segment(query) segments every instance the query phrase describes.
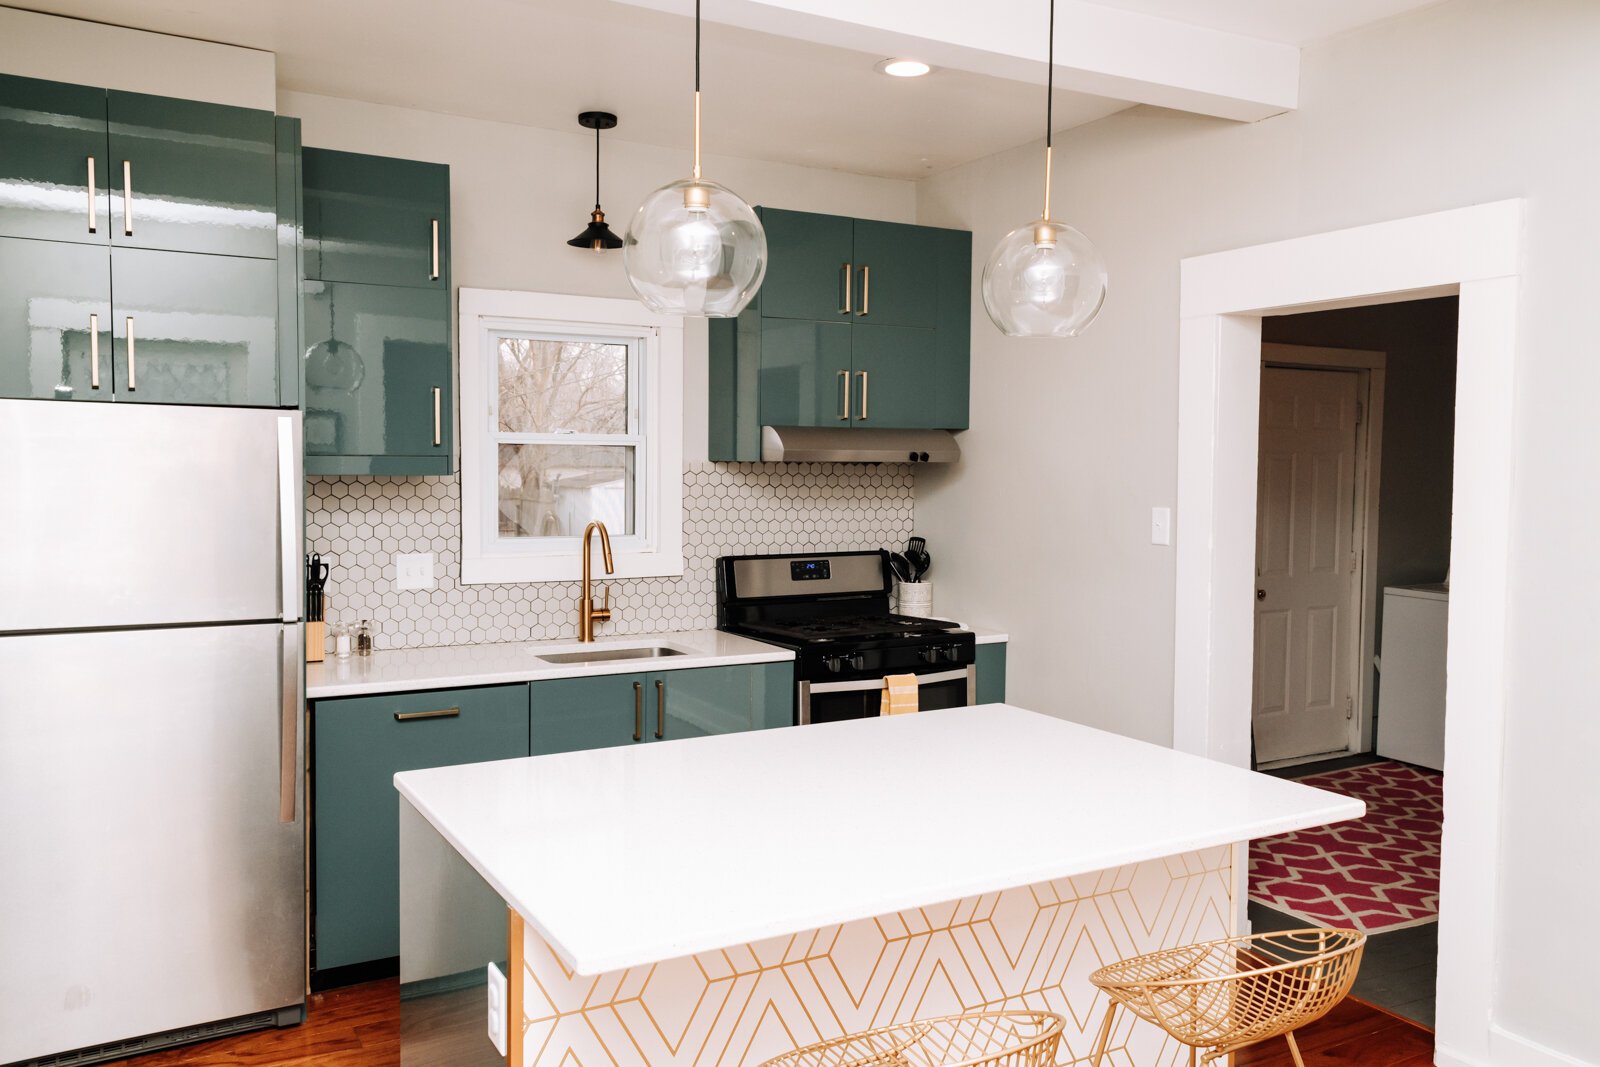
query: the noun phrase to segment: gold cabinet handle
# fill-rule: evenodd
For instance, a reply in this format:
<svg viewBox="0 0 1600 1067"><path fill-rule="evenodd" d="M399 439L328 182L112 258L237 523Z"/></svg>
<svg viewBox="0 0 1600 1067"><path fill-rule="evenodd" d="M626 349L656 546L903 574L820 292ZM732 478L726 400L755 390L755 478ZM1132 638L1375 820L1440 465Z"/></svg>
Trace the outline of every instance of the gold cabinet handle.
<svg viewBox="0 0 1600 1067"><path fill-rule="evenodd" d="M848 315L852 312L853 281L853 267L850 262L846 262L841 265L843 296L843 306L839 310L840 314Z"/></svg>
<svg viewBox="0 0 1600 1067"><path fill-rule="evenodd" d="M870 267L865 265L860 268L862 293L860 310L856 313L860 318L869 315L870 299Z"/></svg>
<svg viewBox="0 0 1600 1067"><path fill-rule="evenodd" d="M437 447L441 445L442 439L441 388L435 386L432 390L433 408L433 445Z"/></svg>
<svg viewBox="0 0 1600 1067"><path fill-rule="evenodd" d="M642 741L643 731L643 691L641 682L635 681L633 685L635 699L634 718L634 729L632 740L636 742Z"/></svg>
<svg viewBox="0 0 1600 1067"><path fill-rule="evenodd" d="M396 712L393 716L395 722L403 722L460 717L460 707L452 707L438 710L407 712Z"/></svg>
<svg viewBox="0 0 1600 1067"><path fill-rule="evenodd" d="M87 157L87 205L88 233L93 234L97 232L95 157L91 155Z"/></svg>
<svg viewBox="0 0 1600 1067"><path fill-rule="evenodd" d="M433 218L431 222L431 252L429 280L437 280L440 276L440 226L438 218Z"/></svg>
<svg viewBox="0 0 1600 1067"><path fill-rule="evenodd" d="M839 370L838 375L843 381L841 412L838 417L838 421L849 421L850 413L851 376L849 370Z"/></svg>
<svg viewBox="0 0 1600 1067"><path fill-rule="evenodd" d="M860 379L860 410L859 421L868 421L868 381L869 371L856 372Z"/></svg>
<svg viewBox="0 0 1600 1067"><path fill-rule="evenodd" d="M132 190L131 161L123 160L123 223L125 236L133 236Z"/></svg>
<svg viewBox="0 0 1600 1067"><path fill-rule="evenodd" d="M89 317L90 341L90 379L91 389L99 390L100 384L100 366L98 314L91 313Z"/></svg>
<svg viewBox="0 0 1600 1067"><path fill-rule="evenodd" d="M136 353L134 319L131 315L125 319L126 333L128 376L129 392L136 391Z"/></svg>
<svg viewBox="0 0 1600 1067"><path fill-rule="evenodd" d="M657 724L654 736L658 739L664 739L665 723L666 692L664 681L658 679L655 683L658 709Z"/></svg>

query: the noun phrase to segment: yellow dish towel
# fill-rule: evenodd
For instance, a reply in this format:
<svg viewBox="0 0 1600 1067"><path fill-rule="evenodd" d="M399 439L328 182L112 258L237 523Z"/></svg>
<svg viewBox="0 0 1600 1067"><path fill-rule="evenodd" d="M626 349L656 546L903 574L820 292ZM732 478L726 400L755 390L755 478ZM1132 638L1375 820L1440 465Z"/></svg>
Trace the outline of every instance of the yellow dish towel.
<svg viewBox="0 0 1600 1067"><path fill-rule="evenodd" d="M886 676L880 703L880 716L919 712L917 678L912 673Z"/></svg>

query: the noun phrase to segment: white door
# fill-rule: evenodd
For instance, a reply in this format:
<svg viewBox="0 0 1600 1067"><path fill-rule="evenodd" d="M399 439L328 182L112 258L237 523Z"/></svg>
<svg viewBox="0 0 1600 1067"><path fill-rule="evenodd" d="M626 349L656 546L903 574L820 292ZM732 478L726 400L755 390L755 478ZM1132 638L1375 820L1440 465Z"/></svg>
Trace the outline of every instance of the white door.
<svg viewBox="0 0 1600 1067"><path fill-rule="evenodd" d="M1258 763L1348 750L1354 676L1352 622L1358 607L1358 558L1353 528L1359 376L1356 372L1270 368L1263 368L1260 415L1255 662L1253 721Z"/></svg>

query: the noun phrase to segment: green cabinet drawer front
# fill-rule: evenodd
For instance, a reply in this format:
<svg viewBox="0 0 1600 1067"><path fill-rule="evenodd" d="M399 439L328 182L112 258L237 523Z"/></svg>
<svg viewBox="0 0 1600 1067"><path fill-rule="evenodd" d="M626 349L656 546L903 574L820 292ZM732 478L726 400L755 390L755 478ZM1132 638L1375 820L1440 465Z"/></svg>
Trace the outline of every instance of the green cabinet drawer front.
<svg viewBox="0 0 1600 1067"><path fill-rule="evenodd" d="M528 686L509 686L317 701L313 710L314 889L316 968L322 970L399 955L398 886L398 796L391 778L400 771L527 756L528 726ZM396 716L419 716L397 721Z"/></svg>
<svg viewBox="0 0 1600 1067"><path fill-rule="evenodd" d="M0 237L0 397L81 400L109 400L113 397L112 352L111 266L109 247ZM98 353L98 388L93 388L91 360Z"/></svg>
<svg viewBox="0 0 1600 1067"><path fill-rule="evenodd" d="M443 165L306 147L303 157L307 219L307 278L438 289L448 288L445 268L448 258L449 167Z"/></svg>
<svg viewBox="0 0 1600 1067"><path fill-rule="evenodd" d="M848 287L853 281L853 271L847 276L846 267L852 260L852 221L845 217L762 208L760 215L768 240L768 268L759 294L761 316L818 320L845 320Z"/></svg>
<svg viewBox="0 0 1600 1067"><path fill-rule="evenodd" d="M852 351L857 393L852 405L854 425L905 428L943 428L951 425L958 402L964 410L965 381L958 386L941 373L936 330L856 324L852 329Z"/></svg>
<svg viewBox="0 0 1600 1067"><path fill-rule="evenodd" d="M660 672L651 676L649 738L667 740L723 734L791 725L793 704L792 665L786 663L725 666Z"/></svg>
<svg viewBox="0 0 1600 1067"><path fill-rule="evenodd" d="M643 674L619 674L539 681L530 684L530 751L536 756L626 745L649 739L654 728L655 697L650 675Z"/></svg>
<svg viewBox="0 0 1600 1067"><path fill-rule="evenodd" d="M115 245L268 258L277 256L274 116L271 112L116 91L108 94L111 233Z"/></svg>
<svg viewBox="0 0 1600 1067"><path fill-rule="evenodd" d="M977 686L977 701L981 704L1005 702L1006 680L1007 645L1002 642L976 645Z"/></svg>
<svg viewBox="0 0 1600 1067"><path fill-rule="evenodd" d="M927 227L860 219L854 221L854 251L857 279L856 303L857 320L863 323L932 328L939 324L940 279L943 268L941 231Z"/></svg>
<svg viewBox="0 0 1600 1067"><path fill-rule="evenodd" d="M115 340L114 375L118 401L182 404L277 406L277 365L278 280L275 261L126 248L112 250L113 331Z"/></svg>
<svg viewBox="0 0 1600 1067"><path fill-rule="evenodd" d="M852 327L845 322L832 323L790 319L766 319L761 322L759 384L760 424L779 426L847 426L846 391L852 388L850 374L852 363L851 340Z"/></svg>
<svg viewBox="0 0 1600 1067"><path fill-rule="evenodd" d="M304 361L305 446L308 457L423 457L446 463L443 470L388 469L385 473L447 473L453 437L448 292L399 287L308 281L303 286L304 331L308 347Z"/></svg>
<svg viewBox="0 0 1600 1067"><path fill-rule="evenodd" d="M107 179L107 97L106 90L0 74L0 235L105 244L109 241Z"/></svg>

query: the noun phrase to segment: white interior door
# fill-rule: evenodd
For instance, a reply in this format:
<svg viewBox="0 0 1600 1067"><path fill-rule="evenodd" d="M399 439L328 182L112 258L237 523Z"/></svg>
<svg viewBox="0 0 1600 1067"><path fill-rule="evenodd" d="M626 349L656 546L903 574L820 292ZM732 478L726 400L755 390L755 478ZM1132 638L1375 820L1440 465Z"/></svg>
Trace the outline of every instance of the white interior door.
<svg viewBox="0 0 1600 1067"><path fill-rule="evenodd" d="M1353 701L1353 617L1358 608L1358 559L1353 528L1359 383L1356 372L1263 368L1260 413L1260 461L1258 471L1257 566L1253 724L1258 763L1348 750Z"/></svg>

